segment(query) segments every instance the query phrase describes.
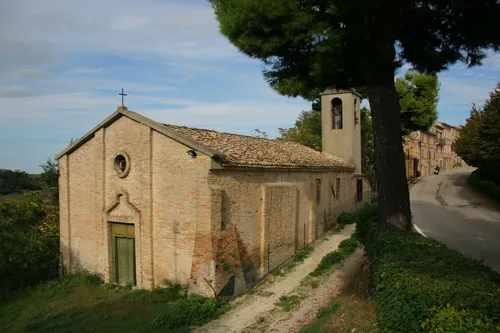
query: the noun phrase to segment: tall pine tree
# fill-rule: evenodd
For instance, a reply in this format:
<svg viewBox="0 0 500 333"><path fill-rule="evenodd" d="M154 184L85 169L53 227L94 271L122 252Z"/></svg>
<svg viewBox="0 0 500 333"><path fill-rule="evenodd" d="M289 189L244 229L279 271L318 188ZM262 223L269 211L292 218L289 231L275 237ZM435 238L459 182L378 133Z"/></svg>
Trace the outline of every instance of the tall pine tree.
<svg viewBox="0 0 500 333"><path fill-rule="evenodd" d="M420 72L433 74L445 69L451 64L461 61L471 66L480 64L485 55L484 50L488 48L499 49L500 35L496 29L482 27L495 27L500 15L500 5L497 0L484 0L480 1L460 0L397 1L375 0L209 0L213 5L223 35L244 53L251 57L262 60L266 66L264 76L272 87L281 94L314 99L326 88L363 88L369 101L372 115L380 212L380 222L383 228L393 230L410 230L411 218L408 187L406 182L404 158L401 142L401 122L400 107L394 81L395 72L406 61Z"/></svg>

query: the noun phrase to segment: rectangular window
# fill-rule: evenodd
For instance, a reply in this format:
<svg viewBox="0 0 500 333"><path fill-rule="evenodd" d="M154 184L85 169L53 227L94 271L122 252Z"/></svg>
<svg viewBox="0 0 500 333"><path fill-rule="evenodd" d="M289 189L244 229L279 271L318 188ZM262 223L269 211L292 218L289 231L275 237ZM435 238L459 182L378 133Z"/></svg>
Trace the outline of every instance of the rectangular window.
<svg viewBox="0 0 500 333"><path fill-rule="evenodd" d="M336 194L337 198L340 198L340 194L341 180L340 178L336 178Z"/></svg>
<svg viewBox="0 0 500 333"><path fill-rule="evenodd" d="M321 179L316 179L316 204L318 204L318 206L321 202Z"/></svg>
<svg viewBox="0 0 500 333"><path fill-rule="evenodd" d="M363 179L357 179L357 185L356 183L357 191L357 201L359 202L363 200Z"/></svg>

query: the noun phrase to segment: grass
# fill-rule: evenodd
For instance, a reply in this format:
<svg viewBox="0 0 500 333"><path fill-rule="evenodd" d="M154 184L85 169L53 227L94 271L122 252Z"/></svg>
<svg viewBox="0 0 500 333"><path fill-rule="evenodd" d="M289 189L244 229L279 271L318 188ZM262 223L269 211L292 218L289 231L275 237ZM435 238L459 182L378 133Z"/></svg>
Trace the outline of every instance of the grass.
<svg viewBox="0 0 500 333"><path fill-rule="evenodd" d="M284 295L280 297L278 305L283 309L283 311L287 312L293 309L299 304L300 300L300 296L298 295Z"/></svg>
<svg viewBox="0 0 500 333"><path fill-rule="evenodd" d="M314 247L312 246L308 246L299 250L295 253L290 261L282 266L277 268L270 272L273 276L285 276L287 272L291 271L291 270L310 256L310 254L314 251Z"/></svg>
<svg viewBox="0 0 500 333"><path fill-rule="evenodd" d="M300 333L325 333L329 332L342 333L349 333L353 332L360 333L375 333L379 332L376 322L375 306L373 300L367 298L369 285L369 270L367 265L360 265L357 269L348 274L343 280L339 296L333 300L328 306L319 310L316 319L301 329Z"/></svg>
<svg viewBox="0 0 500 333"><path fill-rule="evenodd" d="M197 296L187 296L185 289L177 285L166 288L159 288L152 291L130 289L101 283L100 277L90 274L80 273L52 281L11 294L8 300L4 300L0 305L0 332L80 332L161 332L189 332L189 326L196 326L216 318L227 309L226 303Z"/></svg>

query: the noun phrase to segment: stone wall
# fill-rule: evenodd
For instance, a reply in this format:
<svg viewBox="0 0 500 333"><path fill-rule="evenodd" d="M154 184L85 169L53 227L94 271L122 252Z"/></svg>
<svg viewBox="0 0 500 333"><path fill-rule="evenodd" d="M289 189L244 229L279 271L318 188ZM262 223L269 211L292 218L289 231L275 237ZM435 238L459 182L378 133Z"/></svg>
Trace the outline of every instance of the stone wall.
<svg viewBox="0 0 500 333"><path fill-rule="evenodd" d="M370 187L364 176L364 201L356 204L356 178L350 173L318 172L289 172L281 170L271 171L222 171L212 172L209 176L210 187L221 189L221 212L220 221L214 221L215 226L220 224L220 230L227 228L234 228L238 246L238 253L244 278L245 289L255 283L271 270L292 256L295 251L306 246L335 225L338 215L343 211L352 211L370 200ZM318 184L320 188L319 193L315 192ZM320 202L316 201L318 193Z"/></svg>

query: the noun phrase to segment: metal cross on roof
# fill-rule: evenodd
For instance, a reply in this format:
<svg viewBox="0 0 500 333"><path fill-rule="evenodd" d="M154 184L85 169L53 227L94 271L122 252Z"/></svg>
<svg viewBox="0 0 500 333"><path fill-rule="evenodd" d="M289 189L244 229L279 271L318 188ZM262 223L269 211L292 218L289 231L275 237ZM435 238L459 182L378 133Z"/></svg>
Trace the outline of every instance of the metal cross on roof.
<svg viewBox="0 0 500 333"><path fill-rule="evenodd" d="M121 91L122 92L118 94L121 95L122 102L122 106L124 106L124 96L126 96L128 95L124 93L124 89L122 87Z"/></svg>

